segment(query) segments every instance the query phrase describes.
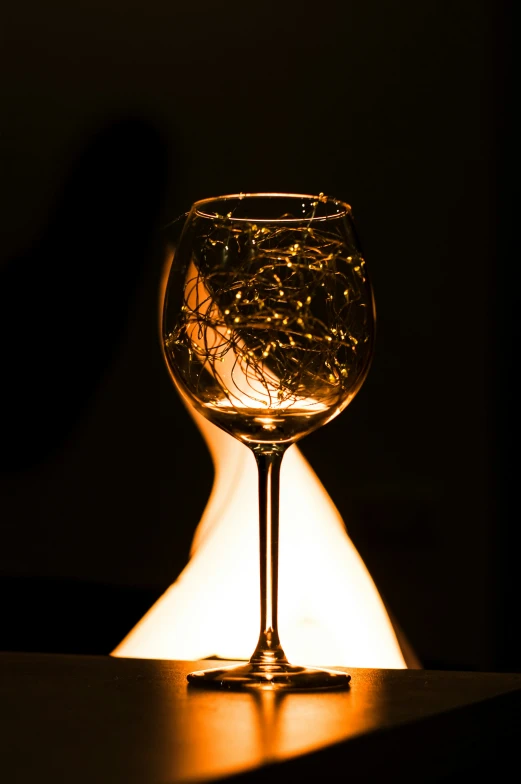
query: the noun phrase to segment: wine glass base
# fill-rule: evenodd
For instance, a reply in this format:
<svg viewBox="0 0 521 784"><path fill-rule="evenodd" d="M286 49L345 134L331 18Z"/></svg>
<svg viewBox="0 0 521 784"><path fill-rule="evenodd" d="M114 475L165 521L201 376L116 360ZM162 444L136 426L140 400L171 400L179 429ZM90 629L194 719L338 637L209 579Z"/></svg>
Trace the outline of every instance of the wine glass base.
<svg viewBox="0 0 521 784"><path fill-rule="evenodd" d="M343 672L319 668L313 668L282 663L275 665L256 665L249 662L243 665L235 665L193 672L187 676L190 685L203 688L240 691L245 690L298 691L326 690L347 688L351 679L350 675Z"/></svg>

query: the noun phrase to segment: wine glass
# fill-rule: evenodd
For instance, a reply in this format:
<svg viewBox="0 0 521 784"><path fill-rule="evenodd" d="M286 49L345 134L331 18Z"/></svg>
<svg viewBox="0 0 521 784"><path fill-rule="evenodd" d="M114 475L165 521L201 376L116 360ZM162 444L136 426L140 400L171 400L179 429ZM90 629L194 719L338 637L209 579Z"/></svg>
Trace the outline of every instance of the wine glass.
<svg viewBox="0 0 521 784"><path fill-rule="evenodd" d="M350 205L326 196L268 193L220 196L195 202L187 216L166 283L163 306L162 337L165 359L178 392L201 414L250 448L256 459L259 482L260 584L261 627L258 643L248 663L193 672L187 677L191 685L233 689L315 690L347 687L351 675L333 670L289 664L279 638L277 618L278 583L279 477L282 458L287 447L337 416L355 396L367 375L373 352L375 321L374 298L354 227Z"/></svg>

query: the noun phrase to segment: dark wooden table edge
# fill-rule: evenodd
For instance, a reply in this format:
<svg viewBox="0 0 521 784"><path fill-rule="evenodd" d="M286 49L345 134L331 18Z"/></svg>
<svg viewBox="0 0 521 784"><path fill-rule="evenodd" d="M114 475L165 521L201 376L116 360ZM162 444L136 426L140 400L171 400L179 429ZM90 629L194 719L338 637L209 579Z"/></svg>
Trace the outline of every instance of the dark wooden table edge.
<svg viewBox="0 0 521 784"><path fill-rule="evenodd" d="M398 781L402 784L435 784L445 782L462 782L461 776L476 776L479 781L484 774L496 776L518 766L521 737L521 689L502 694L418 720L371 731L293 758L266 764L259 768L224 777L217 780L232 784L310 780L360 782Z"/></svg>

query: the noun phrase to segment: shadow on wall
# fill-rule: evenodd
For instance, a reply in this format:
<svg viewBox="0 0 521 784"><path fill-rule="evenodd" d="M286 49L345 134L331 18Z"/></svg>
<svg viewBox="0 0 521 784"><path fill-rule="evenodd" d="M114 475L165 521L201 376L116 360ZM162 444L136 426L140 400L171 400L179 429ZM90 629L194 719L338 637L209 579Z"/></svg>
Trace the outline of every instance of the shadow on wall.
<svg viewBox="0 0 521 784"><path fill-rule="evenodd" d="M200 446L195 436L183 454L172 454L172 433L194 428L168 379L155 338L154 310L163 261L160 230L172 169L177 170L176 149L157 127L139 117L122 117L91 134L70 170L44 230L26 251L0 263L0 350L2 358L0 397L0 593L3 609L0 649L62 653L107 654L145 613L184 565L192 532L186 506L180 505L179 517L183 524L173 528L172 509L178 501L183 478L176 470L179 460L193 460ZM161 515L162 493L165 523L175 534L178 549L165 546ZM170 420L164 434L160 429L161 398L166 395ZM199 503L192 500L194 524L206 500L204 482ZM211 487L210 458L200 468ZM162 564L154 564L153 553L166 552Z"/></svg>
<svg viewBox="0 0 521 784"><path fill-rule="evenodd" d="M64 441L84 413L93 394L121 346L128 327L128 314L143 275L146 260L154 253L159 216L166 190L169 167L169 151L159 132L141 119L124 118L100 130L85 148L62 191L54 213L38 243L21 256L10 260L0 268L0 328L2 361L0 471L9 473L23 471L48 458Z"/></svg>

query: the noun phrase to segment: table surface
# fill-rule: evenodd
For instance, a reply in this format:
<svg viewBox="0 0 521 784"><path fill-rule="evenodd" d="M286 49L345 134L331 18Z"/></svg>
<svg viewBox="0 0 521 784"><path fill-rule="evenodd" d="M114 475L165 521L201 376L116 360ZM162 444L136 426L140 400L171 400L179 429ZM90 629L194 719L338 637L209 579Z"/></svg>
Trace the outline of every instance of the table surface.
<svg viewBox="0 0 521 784"><path fill-rule="evenodd" d="M464 770L493 766L521 741L521 674L509 674L400 670L351 669L352 680L349 690L317 693L240 693L203 690L187 686L186 674L194 669L220 665L224 662L182 662L68 655L1 653L0 658L0 778L8 784L43 782L84 784L149 784L224 780L269 781L319 774L327 769L344 770L349 781L377 781L384 772L403 781L444 781Z"/></svg>

